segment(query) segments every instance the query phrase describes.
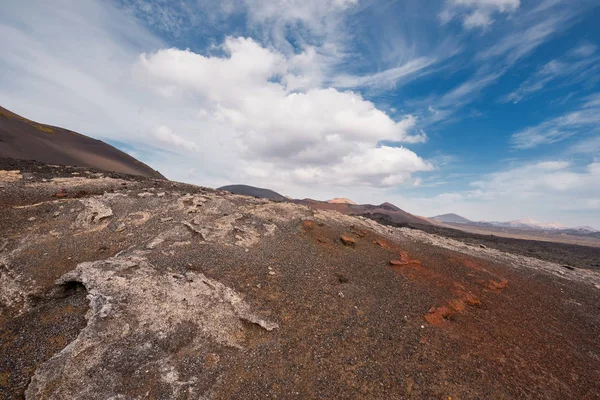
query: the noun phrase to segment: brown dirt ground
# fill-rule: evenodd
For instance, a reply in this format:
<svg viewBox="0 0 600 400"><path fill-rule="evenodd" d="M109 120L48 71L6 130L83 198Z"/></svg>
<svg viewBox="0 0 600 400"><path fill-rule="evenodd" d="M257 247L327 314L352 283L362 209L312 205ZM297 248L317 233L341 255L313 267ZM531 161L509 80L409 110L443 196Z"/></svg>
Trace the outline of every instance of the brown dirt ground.
<svg viewBox="0 0 600 400"><path fill-rule="evenodd" d="M195 247L175 257L156 254L153 265L168 265L178 271L195 270L236 290L256 309L271 316L281 327L271 333L249 324L245 338L245 349L240 352L208 342L202 354L187 352L188 328L182 325L179 335L164 342L182 366L182 380L196 375L216 399L250 398L496 399L600 399L600 291L583 282L569 281L538 271L509 268L503 265L408 239L393 242L365 229L306 220L292 221L274 237L262 241L248 252L238 249ZM21 398L35 368L72 340L85 324L85 291L78 287L57 288L52 282L81 261L110 257L130 244L116 234L110 237L91 236L43 249L32 249L23 258L31 261L22 266L47 288L28 313L0 321L0 398ZM164 398L159 380L131 375L123 383L130 397ZM42 220L45 210L36 208L35 212L1 212L0 230L7 238L22 234L25 221L33 215ZM5 211L15 204L30 204L51 195L43 192L31 197L24 192L0 196L0 206ZM69 173L77 169L41 169L31 179L41 179L52 174ZM140 189L156 182L135 178L127 186ZM122 365L124 376L134 369L130 364ZM354 244L344 245L341 236L354 240ZM276 274L267 274L270 266Z"/></svg>

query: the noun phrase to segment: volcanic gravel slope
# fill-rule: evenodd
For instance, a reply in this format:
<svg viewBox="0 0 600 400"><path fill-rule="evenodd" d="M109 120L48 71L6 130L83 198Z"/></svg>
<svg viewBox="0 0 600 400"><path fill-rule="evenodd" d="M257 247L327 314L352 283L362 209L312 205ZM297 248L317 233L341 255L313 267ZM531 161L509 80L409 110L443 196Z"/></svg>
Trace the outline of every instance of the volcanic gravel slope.
<svg viewBox="0 0 600 400"><path fill-rule="evenodd" d="M567 270L553 263L463 243L416 230L383 226L373 221L287 203L278 203L180 183L63 167L53 167L28 163L12 171L0 171L0 397L26 399L259 398L493 399L522 398L592 399L600 397L600 274L590 270Z"/></svg>
<svg viewBox="0 0 600 400"><path fill-rule="evenodd" d="M164 178L159 172L154 170L144 163L106 143L66 129L42 124L27 119L0 107L0 157L27 160L35 160L46 163L65 165L73 165L144 176L154 178Z"/></svg>

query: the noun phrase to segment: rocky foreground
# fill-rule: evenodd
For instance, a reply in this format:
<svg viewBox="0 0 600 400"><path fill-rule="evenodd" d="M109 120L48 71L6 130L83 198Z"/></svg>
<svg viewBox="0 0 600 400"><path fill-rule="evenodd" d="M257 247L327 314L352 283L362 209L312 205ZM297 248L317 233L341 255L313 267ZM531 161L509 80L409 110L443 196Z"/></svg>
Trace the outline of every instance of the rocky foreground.
<svg viewBox="0 0 600 400"><path fill-rule="evenodd" d="M0 398L56 399L341 398L482 398L600 398L600 272L592 270L566 269L560 265L464 243L414 230L386 227L372 221L287 203L277 203L179 183L73 168L22 163L0 173Z"/></svg>

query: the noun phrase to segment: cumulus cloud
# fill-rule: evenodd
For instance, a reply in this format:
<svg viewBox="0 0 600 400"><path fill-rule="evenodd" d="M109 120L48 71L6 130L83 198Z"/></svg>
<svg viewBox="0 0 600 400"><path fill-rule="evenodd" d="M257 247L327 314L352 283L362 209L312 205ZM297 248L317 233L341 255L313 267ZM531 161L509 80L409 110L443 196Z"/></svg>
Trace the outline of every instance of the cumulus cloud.
<svg viewBox="0 0 600 400"><path fill-rule="evenodd" d="M141 55L138 66L140 73L149 85L171 97L174 93L199 99L198 107L203 110L202 118L230 127L243 149L241 154L246 160L272 164L272 168L289 172L288 178L353 184L360 180L363 184L382 185L398 184L408 180L412 173L431 170L431 166L411 151L404 148L375 147L379 141L416 143L426 140L426 135L409 133L416 123L416 118L410 115L394 120L358 93L333 89L311 88L299 91L298 76L307 76L306 64L301 62L304 53L290 57L271 49L263 47L250 38L230 38L223 43L224 56L204 56L187 50L167 49ZM371 174L371 181L364 179L365 165L374 164L376 156L382 158L380 164L392 166L383 169L381 174ZM346 179L338 179L341 173Z"/></svg>
<svg viewBox="0 0 600 400"><path fill-rule="evenodd" d="M261 178L268 175L273 182L289 182L299 185L327 188L338 188L338 190L363 190L368 187L383 188L395 187L399 185L413 183L417 181L411 176L415 172L430 171L434 169L433 165L406 148L400 147L381 146L369 148L361 148L344 155L339 163L327 165L309 164L303 164L289 169L273 168L274 164L267 162L253 163L246 172L250 176Z"/></svg>
<svg viewBox="0 0 600 400"><path fill-rule="evenodd" d="M415 116L397 114L393 118L357 93L328 87L326 76L331 65L326 44L306 45L293 51L245 37L229 37L216 46L208 45L203 53L168 47L134 19L112 3L90 0L67 7L57 7L40 0L27 0L5 6L0 21L0 32L11 39L0 44L4 57L0 65L3 90L0 94L1 104L31 118L76 130L88 135L135 148L140 156L168 177L213 186L239 181L260 185L269 180L270 186L283 192L308 184L385 186L401 182L410 183L416 173L429 171L432 166L412 151L401 147L387 149L376 146L387 139L397 145L423 142L427 137L417 130ZM335 14L354 7L355 2L333 0L329 2L295 2L299 10L274 8L254 20L275 18L280 10L286 24L302 23L310 29L310 15ZM370 181L358 165L350 165L350 160L372 161L377 155L385 158L388 167ZM313 29L309 35L330 35L330 22ZM153 0L150 12L155 13L168 3ZM169 24L178 22L177 14L170 13ZM274 2L279 8L293 2ZM89 48L95 49L91 58Z"/></svg>

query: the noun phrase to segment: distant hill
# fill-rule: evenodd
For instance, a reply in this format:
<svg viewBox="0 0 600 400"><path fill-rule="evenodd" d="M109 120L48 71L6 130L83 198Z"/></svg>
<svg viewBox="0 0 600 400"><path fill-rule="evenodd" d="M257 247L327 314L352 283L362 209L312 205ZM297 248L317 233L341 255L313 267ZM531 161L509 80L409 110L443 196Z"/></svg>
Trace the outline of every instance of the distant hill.
<svg viewBox="0 0 600 400"><path fill-rule="evenodd" d="M356 203L349 199L345 198L335 198L327 201L328 203L339 204L347 204L356 205Z"/></svg>
<svg viewBox="0 0 600 400"><path fill-rule="evenodd" d="M442 222L449 223L451 223L468 224L473 222L459 215L453 213L449 213L447 214L440 215L433 217L431 217L431 219Z"/></svg>
<svg viewBox="0 0 600 400"><path fill-rule="evenodd" d="M93 168L108 171L165 179L161 174L142 162L106 143L69 130L34 122L16 114L0 106L0 158L9 158L25 160L34 160L46 163Z"/></svg>
<svg viewBox="0 0 600 400"><path fill-rule="evenodd" d="M289 199L284 196L272 190L250 186L248 185L237 184L235 185L229 185L218 188L219 189L228 191L235 194L251 196L259 198L263 198L272 200L277 201L286 201Z"/></svg>
<svg viewBox="0 0 600 400"><path fill-rule="evenodd" d="M390 203L384 203L380 205L362 204L335 203L324 201L319 201L311 199L305 199L301 200L290 200L297 204L301 204L315 209L330 210L334 210L347 215L359 215L369 217L383 217L395 223L432 225L427 219L410 214Z"/></svg>
<svg viewBox="0 0 600 400"><path fill-rule="evenodd" d="M395 205L388 202L385 202L378 206L381 208L390 211L402 211L399 207L395 206Z"/></svg>

